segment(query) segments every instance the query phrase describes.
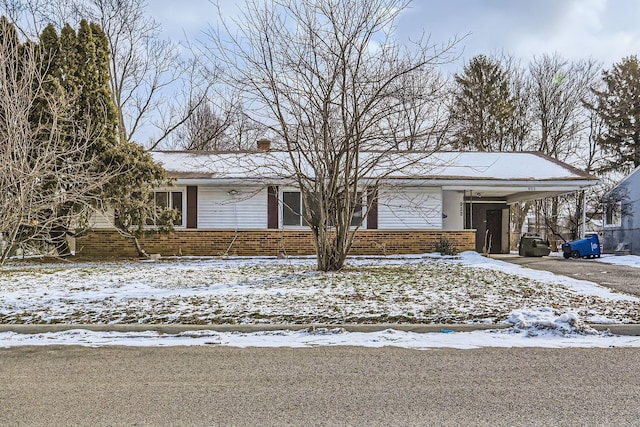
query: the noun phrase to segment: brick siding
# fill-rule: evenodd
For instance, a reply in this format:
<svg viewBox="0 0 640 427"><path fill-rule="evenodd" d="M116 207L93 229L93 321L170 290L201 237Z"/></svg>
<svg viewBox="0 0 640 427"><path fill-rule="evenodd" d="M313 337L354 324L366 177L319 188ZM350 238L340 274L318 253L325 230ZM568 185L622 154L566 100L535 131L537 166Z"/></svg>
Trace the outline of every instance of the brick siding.
<svg viewBox="0 0 640 427"><path fill-rule="evenodd" d="M240 256L276 256L280 254L293 255L315 255L315 249L311 230L258 230L228 231L178 230L167 234L150 232L139 240L143 248L148 254L160 254L164 256L219 256L223 255ZM382 255L427 253L433 251L437 242L442 238L449 239L459 251L475 250L475 230L450 231L434 230L361 230L357 233L350 255ZM127 239L115 231L99 230L76 240L76 252L78 256L96 258L123 257L137 257L134 241Z"/></svg>

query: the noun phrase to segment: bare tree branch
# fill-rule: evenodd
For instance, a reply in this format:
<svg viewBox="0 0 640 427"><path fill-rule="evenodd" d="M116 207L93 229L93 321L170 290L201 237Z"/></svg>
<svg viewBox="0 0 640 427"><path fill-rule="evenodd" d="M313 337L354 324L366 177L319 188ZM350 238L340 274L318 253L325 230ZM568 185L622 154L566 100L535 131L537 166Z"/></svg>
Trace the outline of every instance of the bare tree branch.
<svg viewBox="0 0 640 427"><path fill-rule="evenodd" d="M111 171L95 170L96 161L89 148L97 130L85 123L82 127L75 126L77 133L74 144L68 144L67 133L74 119L67 107L67 101L46 91L43 86L47 65L40 62L41 56L35 44L20 45L7 22L3 20L0 26L0 76L0 161L3 166L0 170L0 231L2 243L0 247L0 266L4 263L15 245L25 245L41 248L43 244L51 243L48 237L53 227L61 223L67 224L71 230L81 227L97 202L95 196L100 188L119 171L114 167ZM35 121L33 113L36 104L47 107L49 121ZM61 214L51 214L64 205L74 207Z"/></svg>
<svg viewBox="0 0 640 427"><path fill-rule="evenodd" d="M270 130L277 144L288 153L288 160L282 165L301 191L305 206L304 219L314 233L318 258L318 269L334 270L341 269L357 229L350 224L363 192L368 186L373 190L384 176L412 163L418 156L397 157L395 164L385 155L399 147L421 146L425 157L436 149L439 138L433 136L443 127L438 120L431 125L423 114L436 106L443 86L435 67L450 60L455 40L440 49L423 39L409 47L398 44L393 38L393 27L398 16L409 4L404 0L363 0L302 2L291 0L279 0L268 3L247 2L239 19L234 23L238 30L232 34L229 22L224 22L221 30L211 29L210 45L203 48L214 64L222 66L223 81L244 95L242 101L252 118ZM374 172L380 174L374 179L363 180Z"/></svg>

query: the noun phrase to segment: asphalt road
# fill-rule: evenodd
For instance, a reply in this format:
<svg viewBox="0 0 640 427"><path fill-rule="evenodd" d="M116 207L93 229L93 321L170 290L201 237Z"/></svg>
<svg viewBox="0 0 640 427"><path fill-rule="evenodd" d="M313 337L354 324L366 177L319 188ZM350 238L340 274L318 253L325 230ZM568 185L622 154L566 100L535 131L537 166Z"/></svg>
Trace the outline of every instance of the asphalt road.
<svg viewBox="0 0 640 427"><path fill-rule="evenodd" d="M573 426L593 425L636 426L640 423L640 352L636 349L546 349L408 350L394 348L372 349L356 347L320 347L311 349L267 348L242 349L223 347L131 348L114 347L93 348L48 346L0 349L0 426L61 426L72 425L113 426L179 425L206 426L284 425L317 426L459 425L472 426L554 425Z"/></svg>
<svg viewBox="0 0 640 427"><path fill-rule="evenodd" d="M510 254L508 255L491 255L491 257L516 264L522 265L534 269L553 272L553 273L578 279L590 281L610 288L620 290L624 292L640 296L640 269L626 266L601 263L594 260L584 259L565 259L561 257L521 257L517 255Z"/></svg>

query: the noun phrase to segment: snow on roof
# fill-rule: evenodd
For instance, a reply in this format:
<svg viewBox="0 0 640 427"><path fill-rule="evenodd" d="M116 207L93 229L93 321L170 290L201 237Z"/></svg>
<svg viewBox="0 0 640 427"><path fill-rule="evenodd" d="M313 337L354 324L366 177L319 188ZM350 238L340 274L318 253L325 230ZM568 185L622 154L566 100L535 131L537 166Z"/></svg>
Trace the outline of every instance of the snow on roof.
<svg viewBox="0 0 640 427"><path fill-rule="evenodd" d="M369 178L412 179L489 180L540 181L573 180L596 181L598 178L537 152L439 152L430 154L414 152L394 152L390 153L370 152L362 152L360 163L364 167L375 164L364 176ZM179 178L252 178L256 179L288 177L292 175L290 164L290 153L281 151L257 152L232 152L224 153L173 151L158 151L150 153L154 159L163 165L171 176ZM375 161L381 157L382 161Z"/></svg>

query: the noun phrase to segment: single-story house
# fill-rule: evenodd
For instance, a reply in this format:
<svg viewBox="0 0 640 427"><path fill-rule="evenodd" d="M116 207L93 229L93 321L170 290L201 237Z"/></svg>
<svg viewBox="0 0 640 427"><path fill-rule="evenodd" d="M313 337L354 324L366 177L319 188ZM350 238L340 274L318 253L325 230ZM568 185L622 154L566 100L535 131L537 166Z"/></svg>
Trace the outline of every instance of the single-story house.
<svg viewBox="0 0 640 427"><path fill-rule="evenodd" d="M355 216L366 217L356 235L351 253L364 255L431 252L440 238L446 238L459 249L505 253L509 252L509 232L510 204L573 192L598 183L598 178L537 152L455 152L419 153L395 152L384 154L384 159L363 178L362 198L373 197ZM207 256L230 255L298 255L315 253L311 230L305 226L300 214L304 208L300 193L287 170L289 152L263 150L230 153L165 151L151 152L154 159L161 163L175 181L172 187L156 189L155 202L182 212L173 232L166 234L151 232L140 240L147 253L158 253L163 256L178 255ZM134 245L115 231L108 213L94 217L93 232L77 240L76 253L87 256L136 256ZM362 153L362 164L376 156L379 152ZM371 192L366 183L379 182L377 193Z"/></svg>
<svg viewBox="0 0 640 427"><path fill-rule="evenodd" d="M605 201L603 223L603 252L640 255L640 166L623 179L604 196Z"/></svg>

